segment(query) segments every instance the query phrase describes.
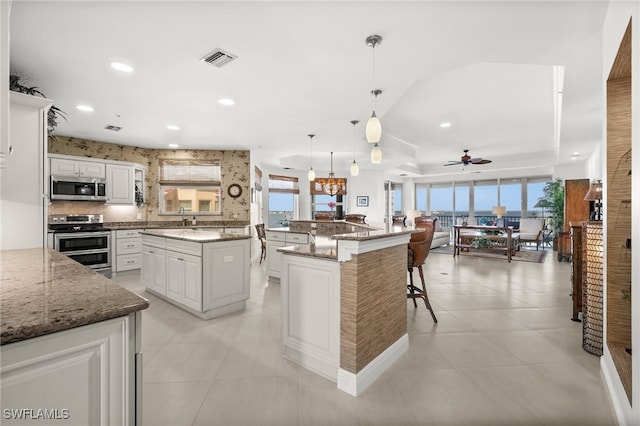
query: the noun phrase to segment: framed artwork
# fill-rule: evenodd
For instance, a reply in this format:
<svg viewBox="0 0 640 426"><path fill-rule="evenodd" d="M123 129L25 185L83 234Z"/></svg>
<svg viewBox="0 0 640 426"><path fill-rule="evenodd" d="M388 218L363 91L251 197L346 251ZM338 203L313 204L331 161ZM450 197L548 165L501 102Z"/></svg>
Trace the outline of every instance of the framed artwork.
<svg viewBox="0 0 640 426"><path fill-rule="evenodd" d="M367 196L357 196L356 199L356 205L359 207L368 207L369 205L369 197Z"/></svg>

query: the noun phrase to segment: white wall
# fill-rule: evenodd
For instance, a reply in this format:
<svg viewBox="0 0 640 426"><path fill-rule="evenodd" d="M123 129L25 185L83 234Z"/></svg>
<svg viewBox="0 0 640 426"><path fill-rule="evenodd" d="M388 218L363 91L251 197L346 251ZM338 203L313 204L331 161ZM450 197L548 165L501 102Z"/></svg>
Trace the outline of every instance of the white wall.
<svg viewBox="0 0 640 426"><path fill-rule="evenodd" d="M638 133L640 126L640 64L638 52L640 52L640 21L638 17L640 10L640 3L636 1L611 1L603 29L603 101L606 101L606 79L613 63L622 37L630 20L632 21L632 142L632 166L640 171L640 137ZM614 363L605 345L604 354L601 359L601 365L619 423L633 425L640 424L640 349L640 327L636 326L640 323L640 297L632 297L632 345L634 349L632 357L632 378L633 382L632 403L630 405L617 375ZM632 209L632 295L640 295L640 203L633 201ZM632 177L632 200L640 200L640 173L633 172ZM606 195L607 188L606 163L602 166L603 186ZM607 208L606 204L603 224L605 231L607 227ZM603 140L606 140L606 124L603 130ZM606 122L606 109L603 110L603 122ZM606 145L602 151L603 158L606 158ZM605 274L604 281L606 286L606 256L605 257ZM604 303L606 319L606 287ZM604 245L606 246L606 231Z"/></svg>

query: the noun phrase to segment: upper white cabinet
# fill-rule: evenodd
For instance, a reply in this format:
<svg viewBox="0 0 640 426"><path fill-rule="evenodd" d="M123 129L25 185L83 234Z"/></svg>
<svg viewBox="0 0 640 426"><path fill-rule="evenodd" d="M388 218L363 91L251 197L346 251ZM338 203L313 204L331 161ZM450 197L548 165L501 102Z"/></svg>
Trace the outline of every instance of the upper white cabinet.
<svg viewBox="0 0 640 426"><path fill-rule="evenodd" d="M81 177L90 178L97 178L104 179L106 175L106 170L105 163L101 162L87 161L58 158L51 158L51 174L57 176Z"/></svg>
<svg viewBox="0 0 640 426"><path fill-rule="evenodd" d="M145 168L141 164L110 160L94 159L60 154L50 154L50 175L58 177L62 176L88 178L104 179L106 183L106 196L108 204L141 205L144 199Z"/></svg>
<svg viewBox="0 0 640 426"><path fill-rule="evenodd" d="M10 92L10 147L5 166L0 172L0 249L18 249L44 246L46 239L46 220L47 206L45 181L49 178L46 172L46 126L47 112L53 101L45 98ZM30 225L18 226L25 223Z"/></svg>
<svg viewBox="0 0 640 426"><path fill-rule="evenodd" d="M107 195L107 203L114 204L134 204L134 166L108 164L106 165L107 179L106 193Z"/></svg>

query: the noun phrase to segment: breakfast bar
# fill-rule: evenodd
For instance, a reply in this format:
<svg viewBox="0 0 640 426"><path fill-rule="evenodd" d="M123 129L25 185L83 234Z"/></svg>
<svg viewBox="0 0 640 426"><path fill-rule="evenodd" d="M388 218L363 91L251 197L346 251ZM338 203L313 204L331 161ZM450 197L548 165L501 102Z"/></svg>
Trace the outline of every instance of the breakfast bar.
<svg viewBox="0 0 640 426"><path fill-rule="evenodd" d="M366 230L359 232L331 235L317 235L307 244L284 247L277 249L282 253L281 286L284 356L289 359L337 383L338 388L354 396L359 395L403 354L408 348L406 309L407 245L412 231L404 227L385 230Z"/></svg>

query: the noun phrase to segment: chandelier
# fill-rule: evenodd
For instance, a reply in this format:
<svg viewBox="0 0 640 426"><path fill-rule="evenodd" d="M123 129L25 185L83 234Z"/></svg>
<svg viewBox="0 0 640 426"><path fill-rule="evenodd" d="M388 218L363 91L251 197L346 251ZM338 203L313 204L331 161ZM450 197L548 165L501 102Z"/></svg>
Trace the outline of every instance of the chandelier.
<svg viewBox="0 0 640 426"><path fill-rule="evenodd" d="M316 186L320 185L319 186L322 192L323 192L330 196L334 196L338 194L342 194L346 193L346 180L342 178L336 178L333 169L333 152L331 152L331 167L330 172L328 178L322 178L316 179Z"/></svg>

